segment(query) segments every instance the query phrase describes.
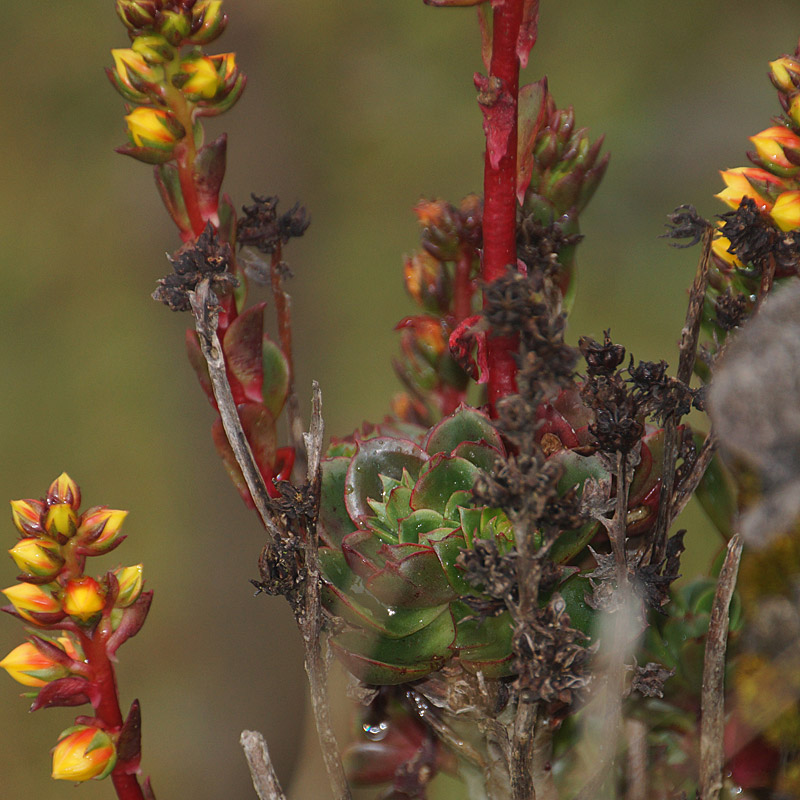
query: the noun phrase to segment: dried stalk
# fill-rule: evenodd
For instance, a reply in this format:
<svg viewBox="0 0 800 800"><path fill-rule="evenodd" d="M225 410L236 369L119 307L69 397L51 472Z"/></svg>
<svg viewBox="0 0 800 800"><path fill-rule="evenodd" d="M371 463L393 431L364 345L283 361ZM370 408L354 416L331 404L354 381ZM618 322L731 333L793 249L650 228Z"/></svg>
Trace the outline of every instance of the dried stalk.
<svg viewBox="0 0 800 800"><path fill-rule="evenodd" d="M286 800L286 797L280 785L271 760L266 742L262 734L260 732L244 730L239 738L247 760L253 784L259 800Z"/></svg>
<svg viewBox="0 0 800 800"><path fill-rule="evenodd" d="M266 486L256 464L249 444L242 428L227 376L223 355L217 333L218 304L210 286L208 279L204 279L190 295L200 347L207 364L215 398L226 436L243 475L261 520L273 541L278 541L282 532L274 520Z"/></svg>
<svg viewBox="0 0 800 800"><path fill-rule="evenodd" d="M304 603L294 611L305 649L305 666L308 678L312 705L323 757L335 800L350 800L350 794L332 727L327 692L327 677L322 650L322 613L320 597L320 573L317 556L317 539L314 519L305 534L305 556ZM202 352L207 363L218 408L226 435L263 523L273 541L283 539L284 533L274 518L268 493L241 425L228 381L223 357L216 331L218 307L212 297L208 280L203 280L190 296ZM307 478L318 512L321 477L320 466L324 428L321 413L321 394L318 384L313 384L312 418L309 433L303 435L307 459Z"/></svg>
<svg viewBox="0 0 800 800"><path fill-rule="evenodd" d="M702 253L691 289L685 322L681 332L679 347L679 360L677 379L688 385L691 379L695 362L711 259L711 247L714 230L708 226L703 234ZM673 415L665 423L661 497L653 539L652 564L658 564L664 559L667 537L674 515L672 511L672 502L677 454L677 421Z"/></svg>
<svg viewBox="0 0 800 800"><path fill-rule="evenodd" d="M670 516L673 520L682 512L689 501L693 496L709 465L716 449L716 438L713 429L705 438L695 462L690 472L675 492L672 499L672 507L670 511Z"/></svg>
<svg viewBox="0 0 800 800"><path fill-rule="evenodd" d="M306 532L305 556L304 605L298 610L297 621L302 635L305 652L305 667L309 683L312 707L324 762L335 800L350 800L351 796L345 775L330 717L330 709L327 692L327 672L322 650L322 611L320 595L321 579L317 553L316 519ZM314 381L312 389L312 414L309 432L303 435L307 456L307 479L315 500L315 506L318 512L320 497L321 473L320 467L324 429L321 411L322 406L321 393L318 383Z"/></svg>
<svg viewBox="0 0 800 800"><path fill-rule="evenodd" d="M729 609L736 582L742 550L742 539L737 533L729 542L725 559L719 577L712 608L705 651L701 706L700 779L699 800L716 800L722 787L724 759L723 741L724 723L724 673L729 621Z"/></svg>

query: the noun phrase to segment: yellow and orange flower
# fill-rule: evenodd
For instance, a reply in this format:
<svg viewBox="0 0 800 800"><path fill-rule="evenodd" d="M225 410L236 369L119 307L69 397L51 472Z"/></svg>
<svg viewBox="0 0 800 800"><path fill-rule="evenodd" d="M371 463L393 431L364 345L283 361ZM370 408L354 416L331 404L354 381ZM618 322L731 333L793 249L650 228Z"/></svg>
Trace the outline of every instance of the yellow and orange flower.
<svg viewBox="0 0 800 800"><path fill-rule="evenodd" d="M97 727L80 725L65 730L53 751L52 768L52 777L57 780L67 780L75 782L85 781L94 778L102 778L111 772L116 761L116 750L111 737L104 731Z"/></svg>

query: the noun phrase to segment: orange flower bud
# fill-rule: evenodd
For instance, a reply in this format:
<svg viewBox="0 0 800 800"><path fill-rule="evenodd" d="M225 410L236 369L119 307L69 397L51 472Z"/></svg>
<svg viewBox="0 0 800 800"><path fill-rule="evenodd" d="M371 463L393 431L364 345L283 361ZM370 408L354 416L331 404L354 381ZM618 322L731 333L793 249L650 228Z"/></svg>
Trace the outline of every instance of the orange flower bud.
<svg viewBox="0 0 800 800"><path fill-rule="evenodd" d="M19 541L9 552L18 567L23 573L37 578L54 579L65 562L58 544L44 539L28 538Z"/></svg>
<svg viewBox="0 0 800 800"><path fill-rule="evenodd" d="M6 670L13 679L26 686L40 688L49 682L69 675L70 671L63 665L42 653L32 642L25 642L10 652L0 663L0 667ZM71 658L77 661L82 659L70 638L64 636L57 639L57 645Z"/></svg>
<svg viewBox="0 0 800 800"><path fill-rule="evenodd" d="M141 593L143 584L143 564L117 569L112 571L119 583L119 592L116 603L117 607L127 607L133 604L138 598Z"/></svg>
<svg viewBox="0 0 800 800"><path fill-rule="evenodd" d="M727 187L715 196L734 209L738 208L743 197L751 197L761 209L767 209L771 208L771 203L757 192L751 183L749 178L762 183L782 185L780 181L765 170L752 167L740 167L719 172Z"/></svg>
<svg viewBox="0 0 800 800"><path fill-rule="evenodd" d="M80 782L94 778L101 779L111 772L116 761L116 753L114 744L110 736L104 731L96 727L78 725L63 731L58 743L53 751L53 766L52 775L53 779Z"/></svg>
<svg viewBox="0 0 800 800"><path fill-rule="evenodd" d="M71 538L77 532L78 526L78 517L73 508L68 503L55 503L48 508L45 520L45 529L52 538L64 540Z"/></svg>
<svg viewBox="0 0 800 800"><path fill-rule="evenodd" d="M784 148L788 148L795 151L800 150L800 137L784 126L774 126L764 130L750 138L754 145L759 156L764 162L777 165L783 169L795 170L799 169L795 165L788 161L785 155Z"/></svg>
<svg viewBox="0 0 800 800"><path fill-rule="evenodd" d="M62 613L61 606L55 597L48 591L40 586L29 583L19 583L1 591L10 601L17 612L26 620L35 624L40 624L32 614L40 614L57 615Z"/></svg>
<svg viewBox="0 0 800 800"><path fill-rule="evenodd" d="M789 107L788 112L792 120L796 125L800 125L800 94L797 94L792 100Z"/></svg>
<svg viewBox="0 0 800 800"><path fill-rule="evenodd" d="M782 193L776 200L772 209L770 215L775 222L782 231L787 231L800 228L800 191L788 191Z"/></svg>
<svg viewBox="0 0 800 800"><path fill-rule="evenodd" d="M100 612L103 608L105 603L105 592L99 583L88 575L68 581L64 589L62 597L62 606L64 611L72 617L84 622Z"/></svg>
<svg viewBox="0 0 800 800"><path fill-rule="evenodd" d="M36 500L18 500L11 501L12 515L12 519L15 525L22 534L27 535L44 534L44 529L41 523L41 516L45 508L44 504L40 501Z"/></svg>
<svg viewBox="0 0 800 800"><path fill-rule="evenodd" d="M48 505L59 503L66 503L77 512L81 503L81 494L80 489L76 483L64 472L57 478L53 482L49 488L46 497L46 501Z"/></svg>

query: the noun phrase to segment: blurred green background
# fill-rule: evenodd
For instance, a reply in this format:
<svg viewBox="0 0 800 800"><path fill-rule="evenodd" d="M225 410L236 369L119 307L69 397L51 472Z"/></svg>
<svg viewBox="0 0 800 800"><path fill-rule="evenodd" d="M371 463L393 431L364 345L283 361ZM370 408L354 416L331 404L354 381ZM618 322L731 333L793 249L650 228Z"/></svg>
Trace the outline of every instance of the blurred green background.
<svg viewBox="0 0 800 800"><path fill-rule="evenodd" d="M326 797L309 783L320 762L303 754L304 694L301 653L288 611L278 598L253 598L250 584L263 536L222 473L208 434L213 416L183 356L183 332L189 322L148 299L179 241L156 196L149 167L112 153L123 140L123 105L102 74L112 47L127 46L111 0L21 3L2 0L0 209L1 445L0 498L39 497L63 469L81 484L86 502L130 509L127 543L96 567L144 562L148 585L157 595L144 631L122 649L119 676L124 704L139 696L144 710L144 766L160 798L253 798L237 735L248 726L265 732L284 782L299 774L293 798ZM227 0L230 28L212 52L234 49L251 82L236 109L208 125L210 135L229 131L228 191L239 206L253 193L278 193L285 207L300 199L312 213L309 232L285 252L292 267L298 385L304 404L312 378L321 381L328 432L346 433L363 420L381 418L396 387L389 364L397 343L391 326L412 309L401 288L402 255L417 246L412 206L421 194L454 200L481 187L482 134L471 74L481 68L474 10L434 10L415 0ZM546 71L557 103L576 105L578 123L606 136L612 166L583 220L578 299L571 322L572 339L608 328L640 358L673 360L697 253L672 250L659 240L665 213L689 201L707 216L724 210L711 195L721 188L716 170L743 164L747 137L767 126L778 105L765 75L768 61L794 48L800 22L796 2L733 3L728 0L653 2L643 0L542 2L540 39L526 74L533 80ZM49 780L49 750L75 715L64 708L28 716L17 683L0 675L0 797L47 800L69 796L72 787ZM689 570L705 566L718 543L700 515L687 512ZM18 622L0 619L0 651L5 654L22 640ZM76 789L84 800L113 796L109 782ZM16 573L9 559L0 578L8 586ZM4 528L9 548L15 537L10 520Z"/></svg>

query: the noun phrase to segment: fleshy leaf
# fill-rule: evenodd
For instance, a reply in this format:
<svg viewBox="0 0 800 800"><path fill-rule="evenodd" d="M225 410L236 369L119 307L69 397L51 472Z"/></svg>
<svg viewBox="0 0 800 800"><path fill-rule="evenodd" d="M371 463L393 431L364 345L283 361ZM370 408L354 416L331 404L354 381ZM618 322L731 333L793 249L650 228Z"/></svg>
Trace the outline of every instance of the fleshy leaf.
<svg viewBox="0 0 800 800"><path fill-rule="evenodd" d="M194 182L200 206L204 219L208 218L216 211L219 200L219 193L224 176L226 167L227 136L224 132L217 139L200 149L195 159Z"/></svg>
<svg viewBox="0 0 800 800"><path fill-rule="evenodd" d="M341 546L342 538L353 531L353 523L347 512L344 500L345 480L350 458L343 456L323 460L321 465L322 473L321 495L318 530L320 537L326 544L336 547Z"/></svg>
<svg viewBox="0 0 800 800"><path fill-rule="evenodd" d="M523 18L519 33L517 45L517 53L522 69L527 66L529 55L537 39L538 29L539 0L525 0L523 11Z"/></svg>
<svg viewBox="0 0 800 800"><path fill-rule="evenodd" d="M154 171L156 183L163 202L170 216L181 231L190 232L192 228L181 190L178 170L175 164L166 163L155 167Z"/></svg>
<svg viewBox="0 0 800 800"><path fill-rule="evenodd" d="M492 169L497 170L501 159L508 154L510 138L515 124L515 105L514 100L508 91L502 88L502 84L498 79L475 73L474 78L474 83L478 93L478 100L484 119L483 126L486 139L487 154Z"/></svg>
<svg viewBox="0 0 800 800"><path fill-rule="evenodd" d="M363 517L372 516L372 511L367 502L368 498L383 500L380 475L386 475L400 481L405 468L414 479L429 456L413 441L386 437L378 437L359 442L357 451L350 464L345 481L345 504L352 520L357 523Z"/></svg>
<svg viewBox="0 0 800 800"><path fill-rule="evenodd" d="M428 508L444 514L447 506L448 501L453 493L460 490L471 490L480 471L475 465L463 458L448 458L437 455L432 461L437 462L418 479L412 495L411 504L414 509Z"/></svg>
<svg viewBox="0 0 800 800"><path fill-rule="evenodd" d="M231 377L235 378L241 387L242 396L236 397L235 386L231 387L238 402L246 400L252 403L263 403L262 391L263 377L262 352L263 334L263 317L266 304L262 302L252 306L234 320L225 333L222 345L228 372Z"/></svg>
<svg viewBox="0 0 800 800"><path fill-rule="evenodd" d="M455 599L455 594L441 567L439 560L434 550L428 546L408 544L389 546L391 555L387 557L384 568L367 580L367 589L381 602L390 606L400 606L408 608L421 608L443 604Z"/></svg>
<svg viewBox="0 0 800 800"><path fill-rule="evenodd" d="M461 405L454 413L444 419L431 429L425 443L425 450L431 455L441 452L449 454L457 447L464 442L484 442L502 452L503 448L501 437L487 415L473 408Z"/></svg>
<svg viewBox="0 0 800 800"><path fill-rule="evenodd" d="M420 535L442 527L444 520L441 514L430 509L419 509L400 521L398 529L400 543L418 543L420 539Z"/></svg>
<svg viewBox="0 0 800 800"><path fill-rule="evenodd" d="M455 627L450 610L445 610L429 624L416 633L399 639L390 639L386 637L375 637L360 631L347 631L333 638L331 644L338 656L352 673L365 683L387 685L402 683L420 678L444 665L452 654L451 646L455 637Z"/></svg>
<svg viewBox="0 0 800 800"><path fill-rule="evenodd" d="M289 383L289 370L288 363L281 349L265 334L262 341L262 368L263 376L262 391L264 404L270 411L275 419L280 415L288 395Z"/></svg>

